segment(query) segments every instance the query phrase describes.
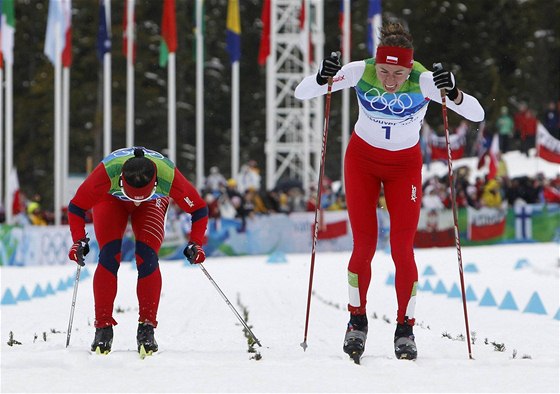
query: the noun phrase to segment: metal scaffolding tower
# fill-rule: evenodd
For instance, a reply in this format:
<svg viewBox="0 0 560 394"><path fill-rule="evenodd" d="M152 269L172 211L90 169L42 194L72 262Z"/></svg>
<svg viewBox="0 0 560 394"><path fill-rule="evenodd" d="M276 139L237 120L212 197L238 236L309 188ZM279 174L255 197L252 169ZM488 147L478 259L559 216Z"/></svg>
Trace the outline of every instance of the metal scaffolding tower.
<svg viewBox="0 0 560 394"><path fill-rule="evenodd" d="M318 63L323 57L324 34L323 29L323 0L296 1L292 0L271 0L270 31L270 54L267 59L267 139L265 147L267 160L266 167L266 190L272 190L279 181L296 179L302 182L305 194L317 182L319 175L323 120L323 99L319 98L311 100L299 101L294 96L295 87L303 78L318 69ZM302 5L304 8L304 18L302 18Z"/></svg>

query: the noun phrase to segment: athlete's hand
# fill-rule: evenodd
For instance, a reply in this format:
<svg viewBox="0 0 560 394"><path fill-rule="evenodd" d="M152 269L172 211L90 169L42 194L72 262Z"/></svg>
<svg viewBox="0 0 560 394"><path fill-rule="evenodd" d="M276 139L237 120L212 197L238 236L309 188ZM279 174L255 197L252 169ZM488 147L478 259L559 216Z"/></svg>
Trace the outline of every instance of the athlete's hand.
<svg viewBox="0 0 560 394"><path fill-rule="evenodd" d="M88 244L90 239L87 236L73 243L68 255L71 261L75 261L78 265L83 266L85 265L84 258L89 252L90 249Z"/></svg>
<svg viewBox="0 0 560 394"><path fill-rule="evenodd" d="M184 250L183 252L188 261L192 264L197 264L201 263L205 261L205 253L201 246L193 242L189 242L187 246Z"/></svg>
<svg viewBox="0 0 560 394"><path fill-rule="evenodd" d="M435 65L436 69L433 73L433 79L434 83L438 89L445 89L447 97L453 101L458 97L459 93L456 84L455 78L452 72L446 70L439 64Z"/></svg>
<svg viewBox="0 0 560 394"><path fill-rule="evenodd" d="M330 56L326 58L322 61L321 66L316 78L318 84L323 85L327 83L329 77L334 77L341 68L342 66L340 62L340 52L332 52Z"/></svg>

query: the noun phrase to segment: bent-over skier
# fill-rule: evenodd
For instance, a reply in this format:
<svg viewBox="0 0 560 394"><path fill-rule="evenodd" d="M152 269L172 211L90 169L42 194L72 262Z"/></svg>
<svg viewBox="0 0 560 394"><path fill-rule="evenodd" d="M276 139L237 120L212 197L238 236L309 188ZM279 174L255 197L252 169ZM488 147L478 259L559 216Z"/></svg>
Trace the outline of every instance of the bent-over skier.
<svg viewBox="0 0 560 394"><path fill-rule="evenodd" d="M120 266L122 241L129 219L135 239L135 259L138 272L137 289L139 312L137 335L138 352L150 354L159 348L153 335L158 323L157 318L162 282L158 259L158 253L164 238L166 213L172 197L180 208L191 215L192 227L189 242L183 253L191 263L202 263L206 258L202 246L208 222L208 206L193 186L181 173L172 161L158 152L141 147L118 149L102 160L78 188L68 207L68 217L73 244L68 257L80 265L84 264L83 257L90 251L85 231L85 212L92 208L94 230L99 249L98 263L93 280L93 287L95 303L95 337L90 350L106 354L110 352L113 338L113 326L117 324L113 316L113 306L117 290L117 273Z"/></svg>

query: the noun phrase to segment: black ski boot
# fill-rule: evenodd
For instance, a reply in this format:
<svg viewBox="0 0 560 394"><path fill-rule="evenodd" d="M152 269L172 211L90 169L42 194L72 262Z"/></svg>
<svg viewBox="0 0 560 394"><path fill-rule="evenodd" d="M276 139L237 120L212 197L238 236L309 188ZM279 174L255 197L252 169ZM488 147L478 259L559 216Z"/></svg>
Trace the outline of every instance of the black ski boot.
<svg viewBox="0 0 560 394"><path fill-rule="evenodd" d="M363 315L351 315L347 328L344 341L343 350L346 353L350 356L356 364L360 364L360 358L365 349L365 345L368 329L368 322L367 317L364 313Z"/></svg>
<svg viewBox="0 0 560 394"><path fill-rule="evenodd" d="M102 328L96 328L94 340L91 346L91 350L99 354L108 354L111 350L112 343L113 337L113 326L107 326Z"/></svg>
<svg viewBox="0 0 560 394"><path fill-rule="evenodd" d="M158 351L158 345L155 339L154 334L154 326L148 323L139 323L137 333L137 341L138 351L142 357L146 356Z"/></svg>
<svg viewBox="0 0 560 394"><path fill-rule="evenodd" d="M399 359L415 360L417 357L417 350L415 342L415 337L413 334L413 327L405 320L405 324L397 324L394 339L395 356Z"/></svg>

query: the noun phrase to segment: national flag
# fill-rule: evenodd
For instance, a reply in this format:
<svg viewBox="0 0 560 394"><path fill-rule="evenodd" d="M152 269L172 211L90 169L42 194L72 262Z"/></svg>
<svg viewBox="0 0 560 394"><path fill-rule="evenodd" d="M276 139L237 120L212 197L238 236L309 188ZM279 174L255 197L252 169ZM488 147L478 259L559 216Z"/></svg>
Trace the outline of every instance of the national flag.
<svg viewBox="0 0 560 394"><path fill-rule="evenodd" d="M127 34L128 22L128 11L129 5L134 13L131 18L132 22L132 61L134 64L136 57L136 52L135 29L135 15L134 10L135 4L135 0L125 0L124 10L123 17L123 53L125 57L128 57L128 38Z"/></svg>
<svg viewBox="0 0 560 394"><path fill-rule="evenodd" d="M59 56L64 66L69 66L71 62L71 0L50 0L49 5L47 28L44 52L51 62L55 64ZM58 48L59 52L57 54L57 41L59 46Z"/></svg>
<svg viewBox="0 0 560 394"><path fill-rule="evenodd" d="M338 25L339 23L340 35L340 45L341 53L344 54L345 52L344 44L345 40L344 22L345 16L345 11L346 11L344 6L345 2L345 0L340 0L339 16ZM351 19L350 21L350 29L347 33L349 36L349 40L347 40L351 43ZM347 10L349 18L350 20L351 14L351 9Z"/></svg>
<svg viewBox="0 0 560 394"><path fill-rule="evenodd" d="M169 53L175 53L177 49L177 39L176 16L175 0L163 0L163 8L161 34L162 36L161 41L159 63L161 67L165 67L167 65Z"/></svg>
<svg viewBox="0 0 560 394"><path fill-rule="evenodd" d="M368 8L367 31L367 41L368 53L372 54L372 56L375 56L376 49L378 40L379 32L381 28L382 18L381 0L369 0Z"/></svg>
<svg viewBox="0 0 560 394"><path fill-rule="evenodd" d="M9 65L13 65L13 51L14 43L15 21L14 0L3 0L1 3L1 49L3 61L4 62Z"/></svg>
<svg viewBox="0 0 560 394"><path fill-rule="evenodd" d="M270 25L271 7L270 0L264 0L264 2L261 15L262 29L261 37L258 56L258 62L260 66L265 65L267 59L270 54Z"/></svg>
<svg viewBox="0 0 560 394"><path fill-rule="evenodd" d="M537 156L547 161L560 164L560 141L551 135L547 129L539 122L537 125L536 146L537 148Z"/></svg>
<svg viewBox="0 0 560 394"><path fill-rule="evenodd" d="M340 0L339 15L338 22L339 28L341 32L341 36L343 35L343 30L344 12L344 0ZM342 38L342 36L341 39L341 44L340 46L342 50Z"/></svg>
<svg viewBox="0 0 560 394"><path fill-rule="evenodd" d="M309 63L313 63L313 44L312 46L310 27L308 18L306 16L306 9L305 0L302 0L300 11L299 20L300 37L300 41L299 45L304 56L309 55Z"/></svg>
<svg viewBox="0 0 560 394"><path fill-rule="evenodd" d="M488 175L488 179L492 179L496 176L498 169L498 157L500 152L499 147L499 138L498 134L486 134L482 131L478 131L481 133L481 137L478 143L478 163L477 168L480 169L485 166L487 161L489 161L488 167L489 169Z"/></svg>
<svg viewBox="0 0 560 394"><path fill-rule="evenodd" d="M200 28L201 34L203 40L202 57L204 59L205 50L204 46L205 26L205 14L206 4L204 0L194 2L197 4L193 8L193 26L192 30L193 34L193 44L192 49L193 59L197 59L197 32L198 26L197 17L197 13L199 5L201 6L201 24Z"/></svg>
<svg viewBox="0 0 560 394"><path fill-rule="evenodd" d="M14 216L20 213L25 212L25 204L21 196L20 192L20 188L19 181L17 173L17 170L14 166L10 172L9 179L9 188L8 193L12 193L12 212Z"/></svg>
<svg viewBox="0 0 560 394"><path fill-rule="evenodd" d="M98 57L101 62L105 54L111 51L111 28L110 5L110 0L99 0L99 23L97 41L97 49Z"/></svg>
<svg viewBox="0 0 560 394"><path fill-rule="evenodd" d="M532 205L526 204L519 204L514 206L515 224L515 240L532 240Z"/></svg>
<svg viewBox="0 0 560 394"><path fill-rule="evenodd" d="M466 145L466 135L468 130L468 126L466 122L463 122L456 128L455 133L449 135L449 145L451 152L451 159L456 160L461 158L464 156L464 152ZM433 129L429 129L428 143L431 153L431 160L441 160L448 161L448 156L447 141L445 136L438 136Z"/></svg>
<svg viewBox="0 0 560 394"><path fill-rule="evenodd" d="M241 41L240 37L241 31L240 19L239 2L238 0L229 0L228 4L227 15L226 45L226 48L229 54L230 58L230 64L240 60L241 52Z"/></svg>
<svg viewBox="0 0 560 394"><path fill-rule="evenodd" d="M435 247L442 247L453 246L455 243L455 237L453 211L449 209L442 209L438 210L421 208L420 215L414 242L414 247L422 248Z"/></svg>
<svg viewBox="0 0 560 394"><path fill-rule="evenodd" d="M62 53L62 67L70 67L72 62L72 42L71 13L72 13L71 0L61 0L62 2L63 11L66 22L64 26L64 43Z"/></svg>
<svg viewBox="0 0 560 394"><path fill-rule="evenodd" d="M468 224L467 229L467 239L474 241L484 241L500 237L504 235L506 225L507 207L507 202L504 202L504 206L501 208L494 208L484 207L477 209L470 207L467 208L467 220Z"/></svg>
<svg viewBox="0 0 560 394"><path fill-rule="evenodd" d="M325 223L322 227L320 224L317 234L317 240L332 239L342 237L348 233L347 220L341 220L340 221L329 223ZM312 224L311 229L312 237L315 230L315 226L316 225Z"/></svg>

